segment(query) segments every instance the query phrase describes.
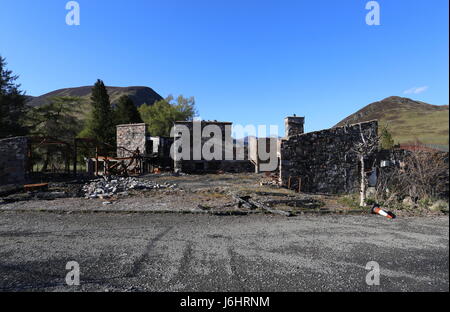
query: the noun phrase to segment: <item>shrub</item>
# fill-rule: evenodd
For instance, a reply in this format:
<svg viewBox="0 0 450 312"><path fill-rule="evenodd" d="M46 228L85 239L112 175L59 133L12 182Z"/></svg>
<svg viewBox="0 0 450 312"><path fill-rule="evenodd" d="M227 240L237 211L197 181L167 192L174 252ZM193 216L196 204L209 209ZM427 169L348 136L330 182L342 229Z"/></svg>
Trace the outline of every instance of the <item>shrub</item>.
<svg viewBox="0 0 450 312"><path fill-rule="evenodd" d="M435 200L441 198L448 198L449 190L449 176L448 153L417 151L415 152L409 152L398 165L381 169L377 184L376 197L376 201L383 201L387 204L392 204L396 202L401 201L409 196L422 208L427 207Z"/></svg>

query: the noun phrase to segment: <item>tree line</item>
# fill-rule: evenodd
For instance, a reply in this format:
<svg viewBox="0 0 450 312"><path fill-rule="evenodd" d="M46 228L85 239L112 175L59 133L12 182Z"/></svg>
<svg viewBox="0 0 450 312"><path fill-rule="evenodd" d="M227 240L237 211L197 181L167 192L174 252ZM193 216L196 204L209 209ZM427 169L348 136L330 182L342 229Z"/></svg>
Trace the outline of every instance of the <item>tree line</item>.
<svg viewBox="0 0 450 312"><path fill-rule="evenodd" d="M105 85L102 80L97 80L92 89L90 100L90 112L86 120L79 118L85 113L81 111L81 99L77 97L54 97L49 99L48 103L37 107L28 106L29 97L21 90L21 86L17 82L18 76L6 68L6 60L0 56L0 138L28 135L55 137L61 140L70 140L76 137L88 137L114 146L116 138L116 124L140 123L144 122L149 125L149 130L152 136L169 136L173 122L192 120L197 113L195 106L195 101L193 97L189 98L168 96L167 98L154 103L144 104L138 108L127 94L119 98L116 106L112 105Z"/></svg>

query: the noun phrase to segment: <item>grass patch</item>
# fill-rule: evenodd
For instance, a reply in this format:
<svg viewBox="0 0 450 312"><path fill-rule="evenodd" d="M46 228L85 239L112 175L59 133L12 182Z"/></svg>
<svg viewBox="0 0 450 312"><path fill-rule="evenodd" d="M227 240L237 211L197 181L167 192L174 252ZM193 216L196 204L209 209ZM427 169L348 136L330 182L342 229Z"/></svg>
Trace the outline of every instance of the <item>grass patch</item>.
<svg viewBox="0 0 450 312"><path fill-rule="evenodd" d="M342 205L351 209L362 209L359 204L360 200L359 194L355 194L357 193L353 194L345 195L338 197L337 202Z"/></svg>
<svg viewBox="0 0 450 312"><path fill-rule="evenodd" d="M449 145L449 115L448 110L444 110L427 112L398 111L392 113L397 115L391 115L383 116L384 118L380 120L380 128L387 124L394 139L395 143L403 143L412 142L417 139L424 143L431 144Z"/></svg>

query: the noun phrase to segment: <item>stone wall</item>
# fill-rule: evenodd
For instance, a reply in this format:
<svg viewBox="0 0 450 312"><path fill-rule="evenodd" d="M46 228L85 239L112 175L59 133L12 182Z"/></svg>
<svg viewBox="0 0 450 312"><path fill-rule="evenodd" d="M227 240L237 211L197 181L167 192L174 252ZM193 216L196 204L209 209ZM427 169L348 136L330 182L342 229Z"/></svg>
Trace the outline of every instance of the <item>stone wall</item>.
<svg viewBox="0 0 450 312"><path fill-rule="evenodd" d="M210 121L196 121L194 122L184 121L175 123L175 132L177 135L176 141L183 146L188 146L190 150L190 154L189 159L183 159L179 158L174 160L174 170L189 173L201 173L222 171L227 172L250 172L254 171L254 166L249 159L245 149L243 146L244 160L226 160L226 154L232 154L234 158L236 154L236 147L231 136L231 127L232 123L228 122ZM219 153L220 155L219 159L205 160L201 152L206 142L210 143L214 141L221 142L222 149ZM218 126L221 132L221 137L211 138L211 134L206 134L207 137L202 137L202 131L209 125ZM190 133L184 135L180 135L185 130ZM194 139L200 139L197 145L194 143ZM194 152L200 155L198 160Z"/></svg>
<svg viewBox="0 0 450 312"><path fill-rule="evenodd" d="M132 154L124 149L135 152L138 148L141 154L145 154L147 147L146 140L147 142L147 127L145 123L135 124L118 125L116 129L117 131L117 157L130 157Z"/></svg>
<svg viewBox="0 0 450 312"><path fill-rule="evenodd" d="M22 184L26 183L27 177L28 151L28 137L16 137L0 140L0 185L15 184Z"/></svg>
<svg viewBox="0 0 450 312"><path fill-rule="evenodd" d="M250 172L254 172L255 170L254 164L248 160L227 160L219 161L211 160L207 161L203 160L197 161L194 160L190 161L183 161L178 164L178 168L181 172L186 173L212 173L225 172L229 173Z"/></svg>
<svg viewBox="0 0 450 312"><path fill-rule="evenodd" d="M350 150L354 143L361 140L360 131L360 127L365 134L372 130L376 134L378 130L378 121L370 121L364 123L330 129L314 132L291 136L281 141L281 150L280 179L283 186L288 186L291 179L291 189L298 189L299 177L301 181L301 191L306 192L333 193L332 194L354 192L359 189L360 176L359 172L359 162L355 154L350 152Z"/></svg>

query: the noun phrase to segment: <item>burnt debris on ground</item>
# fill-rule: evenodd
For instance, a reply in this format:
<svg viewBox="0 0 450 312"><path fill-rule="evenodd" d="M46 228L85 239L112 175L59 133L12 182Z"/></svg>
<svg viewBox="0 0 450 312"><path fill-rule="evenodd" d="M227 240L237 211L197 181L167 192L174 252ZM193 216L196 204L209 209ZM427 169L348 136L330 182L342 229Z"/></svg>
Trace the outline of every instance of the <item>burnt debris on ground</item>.
<svg viewBox="0 0 450 312"><path fill-rule="evenodd" d="M326 214L330 213L339 214L344 213L369 214L371 209L356 208L341 200L342 196L338 196L322 194L310 194L287 189L271 183L261 183L273 179L264 174L246 173L231 173L195 175L178 175L170 173L140 175L139 177L105 177L88 180L71 180L64 182L48 183L48 189L26 192L22 186L22 191L7 195L0 195L0 210L17 210L32 211L41 210L59 212L94 212L98 211L119 212L184 213L205 213L217 215L225 215L270 214L284 216L296 216L306 214ZM399 215L406 215L403 211Z"/></svg>
<svg viewBox="0 0 450 312"><path fill-rule="evenodd" d="M160 184L150 180L139 179L132 177L117 177L105 176L105 177L90 182L84 185L82 189L85 194L85 198L109 198L115 195L127 196L130 190L137 190L160 189L173 189L177 187L177 184L165 183Z"/></svg>

